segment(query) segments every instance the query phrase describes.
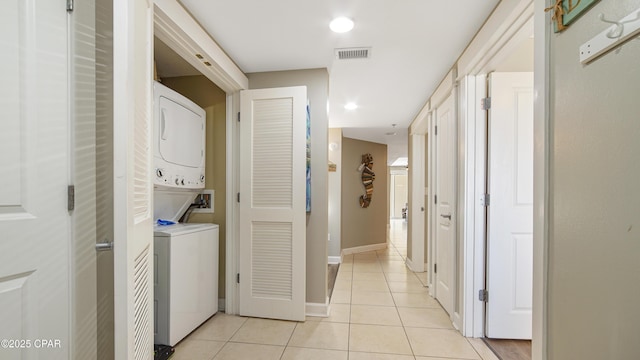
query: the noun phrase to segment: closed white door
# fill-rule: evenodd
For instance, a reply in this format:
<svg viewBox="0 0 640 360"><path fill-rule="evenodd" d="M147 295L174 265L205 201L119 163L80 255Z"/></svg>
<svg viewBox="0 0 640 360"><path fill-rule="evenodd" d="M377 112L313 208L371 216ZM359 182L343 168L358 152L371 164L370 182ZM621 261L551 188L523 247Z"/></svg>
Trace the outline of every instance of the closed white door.
<svg viewBox="0 0 640 360"><path fill-rule="evenodd" d="M487 279L488 301L486 307L486 336L492 338L531 339L532 329L533 205L533 73L492 73L490 77L490 94L492 103L489 113L489 178L490 204L488 210L487 265Z"/></svg>
<svg viewBox="0 0 640 360"><path fill-rule="evenodd" d="M454 293L455 253L456 196L455 191L455 176L456 154L455 141L456 133L453 96L449 96L436 110L436 119L437 133L434 137L436 144L435 164L436 168L436 183L435 195L437 199L435 217L436 232L435 254L436 260L434 273L436 288L436 297L445 310L452 316L454 308L453 297Z"/></svg>
<svg viewBox="0 0 640 360"><path fill-rule="evenodd" d="M305 208L306 192L306 86L274 89L249 90L241 92L241 126L240 213L240 315L300 321L305 320L306 228Z"/></svg>
<svg viewBox="0 0 640 360"><path fill-rule="evenodd" d="M114 142L114 267L115 359L153 359L153 237L151 164L152 68L152 43L153 39L152 24L152 2L141 0L114 0L114 13L113 42L114 62L113 66Z"/></svg>
<svg viewBox="0 0 640 360"><path fill-rule="evenodd" d="M68 66L68 38L66 5L63 1L39 0L3 1L0 13L0 72L2 80L0 87L1 128L0 136L0 278L0 359L68 359L72 357L73 341L71 334L72 287L70 288L72 255L69 250L72 246L71 213L67 209L67 187L70 182L70 130Z"/></svg>

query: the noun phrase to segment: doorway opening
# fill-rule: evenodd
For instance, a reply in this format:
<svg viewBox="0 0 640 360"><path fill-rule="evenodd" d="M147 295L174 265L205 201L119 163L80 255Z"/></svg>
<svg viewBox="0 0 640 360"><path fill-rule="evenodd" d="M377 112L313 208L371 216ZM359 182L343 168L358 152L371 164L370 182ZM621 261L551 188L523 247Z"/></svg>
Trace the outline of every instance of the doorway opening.
<svg viewBox="0 0 640 360"><path fill-rule="evenodd" d="M391 179L390 184L390 210L389 208L390 219L404 219L406 222L408 209L408 182L407 169L404 167L390 167L390 174Z"/></svg>
<svg viewBox="0 0 640 360"><path fill-rule="evenodd" d="M503 360L531 360L531 350L533 299L533 135L533 86L534 52L533 23L529 22L523 31L529 31L528 35L522 36L504 51L493 58L492 65L488 69L486 95L490 100L486 105L485 179L486 189L485 235L484 278L484 328L485 343Z"/></svg>

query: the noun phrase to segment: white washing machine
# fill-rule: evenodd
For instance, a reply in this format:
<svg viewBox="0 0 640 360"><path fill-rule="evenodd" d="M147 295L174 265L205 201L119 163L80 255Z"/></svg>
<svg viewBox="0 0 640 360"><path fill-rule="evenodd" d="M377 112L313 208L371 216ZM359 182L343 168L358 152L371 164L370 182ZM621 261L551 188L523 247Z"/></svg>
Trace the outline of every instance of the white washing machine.
<svg viewBox="0 0 640 360"><path fill-rule="evenodd" d="M217 224L186 224L180 223L166 226L156 226L154 230L154 264L155 336L154 343L173 346L218 311L218 257L219 229Z"/></svg>
<svg viewBox="0 0 640 360"><path fill-rule="evenodd" d="M173 346L218 311L218 225L210 224L176 223L191 206L198 194L205 186L206 111L182 95L156 82L154 86L154 220L161 222L173 222L178 224L163 226L158 225L154 230L154 264L155 336L154 343Z"/></svg>

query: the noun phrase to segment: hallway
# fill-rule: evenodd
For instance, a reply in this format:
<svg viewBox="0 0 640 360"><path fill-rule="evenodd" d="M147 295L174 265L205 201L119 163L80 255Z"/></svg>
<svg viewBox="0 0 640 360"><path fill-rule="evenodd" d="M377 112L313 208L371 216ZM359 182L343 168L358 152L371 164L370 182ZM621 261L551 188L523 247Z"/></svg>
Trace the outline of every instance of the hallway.
<svg viewBox="0 0 640 360"><path fill-rule="evenodd" d="M389 249L345 256L339 270L331 302L331 314L329 318L309 317L303 323L232 316L220 313L213 317L178 345L173 359L203 360L208 359L266 359L373 360L397 359L402 360L455 360L459 359L498 360L480 339L465 339L452 326L447 314L435 300L429 296L426 286L426 273L416 274L408 270L404 263L406 256L406 223L402 220L391 220Z"/></svg>

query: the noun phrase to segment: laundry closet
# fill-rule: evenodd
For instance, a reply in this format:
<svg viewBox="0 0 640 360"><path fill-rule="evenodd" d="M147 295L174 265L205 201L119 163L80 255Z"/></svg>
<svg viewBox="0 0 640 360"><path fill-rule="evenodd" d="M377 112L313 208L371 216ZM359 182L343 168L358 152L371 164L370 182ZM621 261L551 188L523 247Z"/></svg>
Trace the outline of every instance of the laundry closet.
<svg viewBox="0 0 640 360"><path fill-rule="evenodd" d="M218 310L220 298L224 298L224 286L226 154L226 93L195 69L156 37L154 44L155 69L154 100L154 218L157 222L154 228L154 250L156 263L154 296L156 303L155 328L155 343L173 346ZM203 139L204 147L197 146Z"/></svg>

